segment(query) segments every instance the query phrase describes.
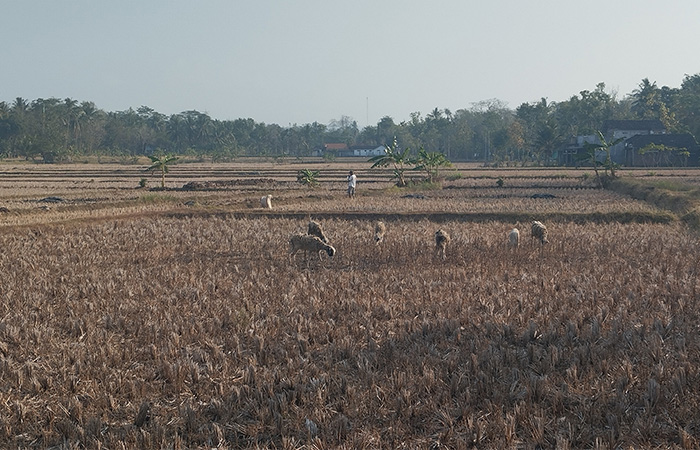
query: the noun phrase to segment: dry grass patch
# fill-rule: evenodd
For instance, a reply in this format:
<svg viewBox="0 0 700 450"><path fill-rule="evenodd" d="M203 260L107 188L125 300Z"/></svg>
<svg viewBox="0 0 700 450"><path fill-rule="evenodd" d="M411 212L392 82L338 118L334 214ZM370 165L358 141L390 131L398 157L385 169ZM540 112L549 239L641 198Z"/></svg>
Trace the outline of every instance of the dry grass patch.
<svg viewBox="0 0 700 450"><path fill-rule="evenodd" d="M301 255L290 264L287 258L288 235L306 228L306 220L212 218L147 218L80 225L61 225L7 232L0 237L5 257L0 262L3 283L0 287L0 442L4 447L219 447L300 448L305 447L388 448L627 447L695 447L697 433L695 417L700 394L697 292L700 255L697 238L676 225L550 223L550 245L532 243L524 226L520 250L505 245L512 223L441 222L452 237L445 262L433 256L435 223L426 220L389 222L382 247L374 246L372 222L333 219L322 224L338 254L305 264Z"/></svg>

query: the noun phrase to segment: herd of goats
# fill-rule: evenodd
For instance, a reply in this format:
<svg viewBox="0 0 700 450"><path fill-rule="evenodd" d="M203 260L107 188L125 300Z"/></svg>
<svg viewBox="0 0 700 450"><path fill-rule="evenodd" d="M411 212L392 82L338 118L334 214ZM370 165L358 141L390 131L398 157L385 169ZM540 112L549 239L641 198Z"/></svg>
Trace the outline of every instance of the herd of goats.
<svg viewBox="0 0 700 450"><path fill-rule="evenodd" d="M325 251L330 258L336 254L336 249L331 245L320 224L314 220L310 220L306 234L298 233L291 236L290 241L290 260L298 251L303 250L308 258L309 252L318 254L320 260L321 258L321 253ZM436 254L444 260L446 257L446 250L451 238L448 233L442 229L438 229L435 233L435 248ZM531 236L539 241L543 244L548 243L548 234L546 226L542 223L538 221L532 221L531 226ZM386 225L381 221L375 222L374 235L374 241L376 245L380 245L384 238L386 231ZM508 238L508 244L517 249L520 243L520 232L517 228L513 228L509 233Z"/></svg>
<svg viewBox="0 0 700 450"><path fill-rule="evenodd" d="M329 257L335 256L336 250L330 243L321 226L318 222L310 220L306 234L300 233L292 235L290 239L290 260L298 251L303 250L308 258L309 252L318 254L320 260L322 252L326 252ZM438 229L435 233L435 248L436 254L444 260L446 257L446 250L451 238L448 233L442 229ZM539 221L531 221L531 236L539 241L543 244L548 243L548 234L546 226ZM381 220L375 223L374 241L376 245L380 245L384 238L386 231L386 226ZM515 248L519 247L520 239L520 232L518 228L514 228L509 232L508 239L509 245ZM267 195L260 198L261 207L268 209L272 209L271 199L273 195Z"/></svg>

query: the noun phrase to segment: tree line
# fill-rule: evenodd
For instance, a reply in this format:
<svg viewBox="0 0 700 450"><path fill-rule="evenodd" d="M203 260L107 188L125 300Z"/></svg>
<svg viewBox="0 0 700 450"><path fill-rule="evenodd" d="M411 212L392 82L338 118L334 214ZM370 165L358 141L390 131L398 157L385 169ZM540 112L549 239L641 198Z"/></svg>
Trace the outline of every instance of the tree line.
<svg viewBox="0 0 700 450"><path fill-rule="evenodd" d="M565 101L551 102L544 98L536 102L524 103L513 110L497 99L473 103L470 107L454 111L436 108L425 115L414 111L409 119L397 123L391 116L382 117L376 125L359 128L354 119L344 116L327 124L315 123L285 127L257 122L252 119L218 120L194 109L167 116L146 106L115 112L102 111L92 102L53 98L29 101L22 98L0 102L0 157L17 157L46 162L62 162L83 156L111 156L128 159L144 155L167 154L210 158L215 161L226 161L241 156L307 156L327 143L344 143L348 145L389 146L396 141L401 149L409 148L416 155L420 149L444 154L449 160L480 160L496 163L547 164L557 149L573 136L595 134L606 119L659 119L670 132L687 133L697 136L700 132L700 74L686 75L678 88L660 87L645 77L633 92L619 99L616 92L608 92L604 83L600 83L592 90L584 90Z"/></svg>

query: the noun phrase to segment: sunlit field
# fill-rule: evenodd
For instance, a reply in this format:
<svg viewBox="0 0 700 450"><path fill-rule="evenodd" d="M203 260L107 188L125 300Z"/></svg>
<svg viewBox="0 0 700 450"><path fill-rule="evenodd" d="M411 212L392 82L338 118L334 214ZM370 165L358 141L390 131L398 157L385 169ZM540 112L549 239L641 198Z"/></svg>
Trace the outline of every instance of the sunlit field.
<svg viewBox="0 0 700 450"><path fill-rule="evenodd" d="M699 444L700 364L698 301L700 250L697 233L655 206L595 187L583 170L455 168L439 189L393 189L386 173L369 171L367 163L318 163L322 183L316 190L294 183L299 164L178 165L166 176L166 190L156 189L160 181L137 166L77 166L0 168L1 233L0 284L0 447L11 448L572 448L697 448ZM320 222L337 254L289 254L289 235L305 231L310 218ZM631 173L626 176L700 180L700 172ZM358 198L346 199L344 175L351 166L358 174ZM530 220L543 220L549 231L548 245L530 238ZM451 235L444 260L436 255L434 233L441 228ZM383 220L388 231L379 246L373 242L374 222ZM508 234L513 227L521 229L520 247L508 246ZM259 198L272 193L272 210L261 208Z"/></svg>
<svg viewBox="0 0 700 450"><path fill-rule="evenodd" d="M583 170L515 168L491 169L463 164L444 171L443 189L393 190L388 170L371 170L365 161L317 162L279 164L268 162L215 164L193 163L173 166L166 178L165 189L160 189L160 175L144 172L144 166L105 164L47 165L8 164L0 167L0 201L2 226L40 224L158 212L177 209L192 211L260 213L259 197L273 193L274 213L342 213L407 214L423 213L476 214L509 214L513 217L535 214L539 217L566 214L637 214L651 216L660 212L657 207L608 191L597 189L590 173ZM312 189L296 183L297 170L308 167L320 172L320 186ZM358 197L353 201L344 201L345 178L349 167L358 173ZM665 181L679 179L690 182L700 176L685 169L660 173L654 177ZM649 176L646 172L629 172L629 176ZM420 173L411 173L409 178L420 180ZM500 188L497 183L499 178L504 181ZM545 195L551 198L532 198Z"/></svg>

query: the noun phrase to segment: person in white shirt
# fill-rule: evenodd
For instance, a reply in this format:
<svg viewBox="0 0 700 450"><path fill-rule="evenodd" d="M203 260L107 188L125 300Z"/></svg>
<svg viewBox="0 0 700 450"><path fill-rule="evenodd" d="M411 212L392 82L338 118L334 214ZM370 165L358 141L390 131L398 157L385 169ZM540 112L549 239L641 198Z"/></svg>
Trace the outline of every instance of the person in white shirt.
<svg viewBox="0 0 700 450"><path fill-rule="evenodd" d="M355 194L356 184L356 176L351 169L347 178L348 184L347 193L348 191L348 197L350 198L354 198Z"/></svg>

